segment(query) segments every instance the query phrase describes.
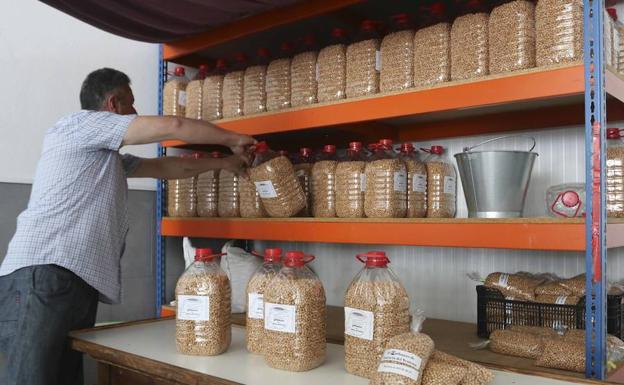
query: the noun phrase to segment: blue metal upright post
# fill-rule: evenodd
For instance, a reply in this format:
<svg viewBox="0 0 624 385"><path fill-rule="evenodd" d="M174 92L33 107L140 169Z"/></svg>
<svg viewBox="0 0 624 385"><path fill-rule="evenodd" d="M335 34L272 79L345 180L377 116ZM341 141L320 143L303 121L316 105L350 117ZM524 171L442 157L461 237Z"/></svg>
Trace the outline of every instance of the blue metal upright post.
<svg viewBox="0 0 624 385"><path fill-rule="evenodd" d="M156 289L155 295L156 317L160 316L161 307L166 300L165 296L166 292L165 258L164 243L164 239L161 233L161 225L164 209L164 195L165 185L162 179L157 180L156 203L156 214L155 261ZM158 72L158 114L163 115L163 103L162 92L167 73L167 65L163 58L163 52L162 45L159 45ZM158 157L166 156L166 149L158 143Z"/></svg>
<svg viewBox="0 0 624 385"><path fill-rule="evenodd" d="M585 77L585 122L586 188L586 258L586 377L603 380L606 375L606 270L606 215L605 194L606 190L605 175L606 110L604 48L604 0L584 0L584 55Z"/></svg>

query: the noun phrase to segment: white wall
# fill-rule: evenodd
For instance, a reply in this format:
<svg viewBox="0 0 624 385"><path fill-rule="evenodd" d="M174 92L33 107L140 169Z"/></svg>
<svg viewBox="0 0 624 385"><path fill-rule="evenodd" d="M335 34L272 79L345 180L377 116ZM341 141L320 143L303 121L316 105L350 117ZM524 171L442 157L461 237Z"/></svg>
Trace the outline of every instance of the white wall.
<svg viewBox="0 0 624 385"><path fill-rule="evenodd" d="M131 77L137 110L142 114L157 114L158 45L136 42L118 37L90 26L37 1L20 1L0 0L0 64L3 80L0 89L0 173L0 182L31 183L40 154L44 132L62 116L80 109L79 94L81 82L90 71L103 67L111 67L123 71ZM156 145L130 147L126 150L139 156L150 157L156 156ZM130 188L151 189L156 185L150 180L130 180Z"/></svg>

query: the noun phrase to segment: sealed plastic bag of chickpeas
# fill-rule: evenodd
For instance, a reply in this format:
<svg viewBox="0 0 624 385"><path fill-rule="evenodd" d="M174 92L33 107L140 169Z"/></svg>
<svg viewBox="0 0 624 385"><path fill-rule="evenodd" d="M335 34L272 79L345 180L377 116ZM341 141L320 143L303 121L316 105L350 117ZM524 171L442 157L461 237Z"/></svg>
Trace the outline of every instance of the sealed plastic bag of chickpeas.
<svg viewBox="0 0 624 385"><path fill-rule="evenodd" d="M214 259L221 254L215 254L211 249L203 248L197 248L195 256L195 262L188 267L178 280L175 290L177 304L176 321L176 345L178 352L183 354L209 356L221 354L227 350L231 341L231 326L230 322L231 304L231 289L229 280L226 274Z"/></svg>
<svg viewBox="0 0 624 385"><path fill-rule="evenodd" d="M391 262L384 252L372 251L365 254L357 255L356 258L365 265L356 276L347 290L345 297L345 367L347 371L358 376L370 378L373 374L379 359L383 353L386 342L392 337L409 332L410 323L409 306L409 299L405 289L397 277L387 265Z"/></svg>
<svg viewBox="0 0 624 385"><path fill-rule="evenodd" d="M412 320L411 332L398 335L388 340L376 370L371 378L370 385L384 385L388 384L399 385L420 385L422 382L423 373L430 357L434 350L434 343L432 339L425 334L421 333L422 325L425 319L424 315L421 311L417 311Z"/></svg>
<svg viewBox="0 0 624 385"><path fill-rule="evenodd" d="M269 283L276 275L282 267L282 248L267 248L262 256L264 261L262 265L253 275L248 282L246 291L248 296L247 309L246 332L247 350L252 353L259 354L263 354L264 342L264 293Z"/></svg>
<svg viewBox="0 0 624 385"><path fill-rule="evenodd" d="M255 159L249 172L251 180L255 185L265 210L272 217L292 217L306 207L306 199L302 188L297 178L292 164L286 156L274 152L270 150L266 142L260 142L256 145L255 152Z"/></svg>
<svg viewBox="0 0 624 385"><path fill-rule="evenodd" d="M326 307L325 292L322 284L318 277L305 265L313 260L314 256L306 254L300 251L292 251L287 253L284 262L284 266L276 276L269 282L264 292L264 323L265 327L264 344L265 352L271 352L264 355L265 361L270 367L283 370L298 372L310 370L319 366L324 362L326 353Z"/></svg>

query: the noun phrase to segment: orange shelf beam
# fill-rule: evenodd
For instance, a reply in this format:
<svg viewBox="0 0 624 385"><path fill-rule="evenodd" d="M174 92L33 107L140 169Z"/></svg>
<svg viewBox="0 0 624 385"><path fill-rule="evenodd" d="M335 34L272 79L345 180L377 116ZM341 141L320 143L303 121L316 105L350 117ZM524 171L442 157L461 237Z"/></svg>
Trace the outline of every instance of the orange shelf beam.
<svg viewBox="0 0 624 385"><path fill-rule="evenodd" d="M527 218L511 220L451 219L425 219L359 220L307 218L272 219L174 218L164 218L162 222L162 236L183 236L213 238L335 243L368 244L387 244L409 246L426 246L544 250L585 251L585 223L580 220L560 220L545 218ZM608 247L624 247L624 223L609 224L608 233Z"/></svg>
<svg viewBox="0 0 624 385"><path fill-rule="evenodd" d="M280 26L303 20L335 11L348 6L362 2L364 0L313 0L277 9L246 18L231 24L226 25L198 35L176 41L171 43L163 44L163 60L174 60L183 56L193 54L211 47L246 36Z"/></svg>
<svg viewBox="0 0 624 385"><path fill-rule="evenodd" d="M583 65L568 66L568 67L526 71L522 73L492 77L472 82L449 83L435 88L416 90L392 94L388 94L327 104L318 104L307 107L224 120L216 121L217 125L230 130L251 135L267 134L323 127L333 126L431 113L547 99L553 99L582 94L584 88ZM185 144L178 141L167 141L162 144L168 147Z"/></svg>

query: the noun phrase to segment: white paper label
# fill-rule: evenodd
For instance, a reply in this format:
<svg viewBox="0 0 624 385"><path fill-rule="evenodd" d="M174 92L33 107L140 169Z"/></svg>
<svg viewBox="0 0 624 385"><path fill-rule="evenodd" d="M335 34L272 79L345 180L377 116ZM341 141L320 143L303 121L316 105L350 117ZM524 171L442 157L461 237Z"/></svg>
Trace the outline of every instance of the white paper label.
<svg viewBox="0 0 624 385"><path fill-rule="evenodd" d="M445 176L444 179L444 193L449 194L455 195L456 193L456 179L455 177Z"/></svg>
<svg viewBox="0 0 624 385"><path fill-rule="evenodd" d="M420 174L415 174L413 175L412 184L412 190L413 192L424 193L426 192L427 182L427 180L426 175Z"/></svg>
<svg viewBox="0 0 624 385"><path fill-rule="evenodd" d="M183 295L177 295L177 319L183 320L202 321L209 321L209 297L205 296Z"/></svg>
<svg viewBox="0 0 624 385"><path fill-rule="evenodd" d="M264 319L264 309L263 294L255 293L248 293L248 317L252 319Z"/></svg>
<svg viewBox="0 0 624 385"><path fill-rule="evenodd" d="M419 373L419 371L411 367L400 364L385 362L381 362L378 368L378 372L392 373L412 379L413 381L417 381Z"/></svg>
<svg viewBox="0 0 624 385"><path fill-rule="evenodd" d="M386 349L383 354L381 361L392 362L400 364L409 366L418 370L420 369L422 363L422 359L417 355L403 350L397 349Z"/></svg>
<svg viewBox="0 0 624 385"><path fill-rule="evenodd" d="M406 191L407 186L407 175L405 171L394 172L394 190L398 192L399 191Z"/></svg>
<svg viewBox="0 0 624 385"><path fill-rule="evenodd" d="M186 106L186 91L179 91L178 98L178 104L181 106Z"/></svg>
<svg viewBox="0 0 624 385"><path fill-rule="evenodd" d="M277 194L275 189L271 181L262 181L258 182L255 182L256 189L261 198L276 198Z"/></svg>
<svg viewBox="0 0 624 385"><path fill-rule="evenodd" d="M501 274L499 278L498 285L499 287L506 288L508 287L508 284L509 274Z"/></svg>
<svg viewBox="0 0 624 385"><path fill-rule="evenodd" d="M380 49L376 51L375 62L375 67L376 71L380 71L381 70L382 62Z"/></svg>
<svg viewBox="0 0 624 385"><path fill-rule="evenodd" d="M567 296L560 296L556 299L555 304L560 305L565 305L567 300Z"/></svg>
<svg viewBox="0 0 624 385"><path fill-rule="evenodd" d="M264 309L265 315L265 329L280 332L291 333L295 333L296 307L295 305L285 305L281 304L265 303Z"/></svg>
<svg viewBox="0 0 624 385"><path fill-rule="evenodd" d="M365 192L366 190L366 175L365 173L361 173L360 176L360 182L361 192Z"/></svg>
<svg viewBox="0 0 624 385"><path fill-rule="evenodd" d="M344 308L345 314L345 334L350 336L368 340L373 340L374 320L374 316L373 312L347 307Z"/></svg>

